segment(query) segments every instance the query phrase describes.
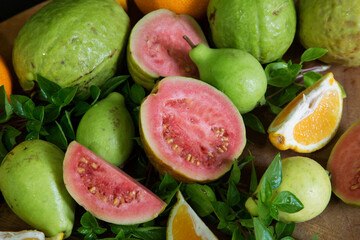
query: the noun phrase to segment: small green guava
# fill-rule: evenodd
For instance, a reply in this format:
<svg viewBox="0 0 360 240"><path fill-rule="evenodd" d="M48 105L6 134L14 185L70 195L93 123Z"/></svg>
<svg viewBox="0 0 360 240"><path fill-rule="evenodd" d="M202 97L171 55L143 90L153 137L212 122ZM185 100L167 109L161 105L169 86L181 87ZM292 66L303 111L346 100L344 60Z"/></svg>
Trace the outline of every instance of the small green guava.
<svg viewBox="0 0 360 240"><path fill-rule="evenodd" d="M26 91L32 89L39 74L63 87L72 86L79 86L79 92L88 92L88 88L92 85L100 86L109 78L114 75L123 60L127 38L130 28L130 20L124 9L114 0L76 0L54 0L47 4L31 17L20 30L14 42L13 55L13 65L21 86Z"/></svg>
<svg viewBox="0 0 360 240"><path fill-rule="evenodd" d="M360 66L360 5L357 1L347 0L340 1L334 0L300 0L298 4L299 29L298 33L301 44L306 48L319 47L327 49L329 51L320 60L326 63L337 64L345 66Z"/></svg>
<svg viewBox="0 0 360 240"><path fill-rule="evenodd" d="M273 191L273 199L282 191L289 191L295 195L302 203L304 207L303 209L295 213L290 213L279 211L279 220L285 222L304 222L314 218L323 212L330 200L332 190L329 176L325 169L318 163L314 160L306 157L297 156L286 158L281 160L282 164L282 181L279 187ZM255 199L251 197L246 201L245 206L251 215L256 216L258 215L257 204ZM260 183L256 191L258 191Z"/></svg>
<svg viewBox="0 0 360 240"><path fill-rule="evenodd" d="M112 92L105 98L98 102L87 111L81 119L78 126L76 134L76 140L81 144L88 148L95 153L109 162L116 166L122 165L128 158L133 150L135 133L135 127L132 118L125 105L125 98L119 92Z"/></svg>
<svg viewBox="0 0 360 240"><path fill-rule="evenodd" d="M207 16L213 41L217 48L234 48L243 50L249 52L263 64L271 62L281 58L291 45L295 36L296 26L296 13L293 0L258 0L252 1L230 0L210 0L207 11Z"/></svg>

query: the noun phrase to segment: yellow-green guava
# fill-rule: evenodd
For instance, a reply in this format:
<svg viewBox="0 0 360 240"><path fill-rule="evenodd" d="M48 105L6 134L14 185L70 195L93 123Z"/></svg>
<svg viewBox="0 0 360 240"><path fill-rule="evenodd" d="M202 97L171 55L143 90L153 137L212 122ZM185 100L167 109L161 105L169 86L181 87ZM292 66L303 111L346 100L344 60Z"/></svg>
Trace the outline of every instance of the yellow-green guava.
<svg viewBox="0 0 360 240"><path fill-rule="evenodd" d="M273 199L282 191L289 191L295 195L302 203L304 207L302 210L294 213L290 213L279 211L279 220L285 222L304 222L312 219L322 213L327 206L330 200L332 190L329 176L325 169L317 162L310 158L298 156L286 158L281 160L282 164L282 181L279 187L273 191ZM245 206L251 215L255 216L258 215L257 204L255 199L251 197L246 201ZM260 183L256 191L256 193L259 189Z"/></svg>
<svg viewBox="0 0 360 240"><path fill-rule="evenodd" d="M359 2L350 0L344 0L340 1L334 0L302 0L297 3L299 17L298 22L299 28L298 33L301 44L306 48L319 47L327 49L329 51L320 60L326 63L343 65L344 66L360 66L360 6Z"/></svg>
<svg viewBox="0 0 360 240"><path fill-rule="evenodd" d="M296 27L296 13L293 0L255 0L251 1L235 0L210 0L207 11L207 16L213 41L217 48L235 48L247 51L255 57L262 63L268 63L281 58L288 49L292 43L295 35Z"/></svg>
<svg viewBox="0 0 360 240"><path fill-rule="evenodd" d="M124 50L130 26L130 21L128 15L116 1L110 0L76 0L54 0L47 4L31 17L20 30L14 42L13 55L13 65L21 86L25 90L32 90L38 74L54 82L63 87L70 86L79 86L79 92L84 92L92 85L100 86L104 81L113 76L123 60Z"/></svg>

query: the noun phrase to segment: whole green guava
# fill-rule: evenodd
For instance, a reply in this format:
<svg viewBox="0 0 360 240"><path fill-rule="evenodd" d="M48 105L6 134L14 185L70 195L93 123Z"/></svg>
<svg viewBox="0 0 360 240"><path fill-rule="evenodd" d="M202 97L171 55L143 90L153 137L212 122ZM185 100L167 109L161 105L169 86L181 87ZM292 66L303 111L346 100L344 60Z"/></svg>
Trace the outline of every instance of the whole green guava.
<svg viewBox="0 0 360 240"><path fill-rule="evenodd" d="M256 0L252 1L234 0L210 0L207 11L207 16L214 44L218 48L235 48L247 51L255 57L262 63L268 63L281 58L288 49L292 43L295 35L296 27L296 13L293 0Z"/></svg>
<svg viewBox="0 0 360 240"><path fill-rule="evenodd" d="M56 83L62 87L71 86L79 86L79 92L86 92L90 85L102 85L104 81L113 76L123 60L125 47L130 27L129 17L119 4L113 0L54 0L47 4L31 17L20 30L14 42L13 55L13 65L21 86L25 90L31 90L34 86L34 81L37 81L38 74Z"/></svg>
<svg viewBox="0 0 360 240"><path fill-rule="evenodd" d="M345 66L360 66L360 6L359 2L350 0L344 0L340 1L334 0L302 0L297 2L299 21L298 20L299 28L298 34L301 43L305 48L318 47L327 49L329 51L320 60L326 63L337 64Z"/></svg>
<svg viewBox="0 0 360 240"><path fill-rule="evenodd" d="M329 176L324 168L316 161L310 158L299 156L292 157L289 157L281 160L282 164L282 181L279 187L273 191L273 199L282 191L288 191L294 194L302 203L304 207L302 210L294 213L290 213L279 211L279 220L285 222L304 222L312 219L322 213L327 206L330 200L332 190ZM251 197L249 197L245 204L245 206L249 213L254 216L258 215L257 205L256 200ZM255 193L259 191L259 185Z"/></svg>

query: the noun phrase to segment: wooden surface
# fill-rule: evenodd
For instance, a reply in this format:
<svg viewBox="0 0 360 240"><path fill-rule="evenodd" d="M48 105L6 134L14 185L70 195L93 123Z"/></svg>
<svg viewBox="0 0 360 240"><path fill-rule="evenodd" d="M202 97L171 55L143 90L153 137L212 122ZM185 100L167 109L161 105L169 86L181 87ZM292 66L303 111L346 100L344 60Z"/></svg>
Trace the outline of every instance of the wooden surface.
<svg viewBox="0 0 360 240"><path fill-rule="evenodd" d="M360 239L360 209L347 205L342 202L333 194L331 200L328 206L322 214L314 219L304 223L297 224L293 237L300 240L312 239L313 235L319 233L318 239L335 240L343 239L350 240L355 240ZM280 156L285 157L299 155L311 157L325 167L331 150L336 141L345 130L354 122L360 118L360 67L354 68L347 68L339 66L332 66L328 71L333 72L335 77L342 85L347 93L347 97L344 101L344 106L343 115L339 129L333 140L326 146L322 149L314 153L308 154L300 154L290 151L282 151ZM26 20L45 4L45 2L7 20L0 24L0 53L8 63L12 71L11 60L11 55L14 39ZM249 149L255 157L255 162L257 169L259 175L263 173L270 162L279 151L272 146L265 135L259 134L248 130L247 136L250 141L254 143L245 149L244 154ZM4 202L0 207L0 231L13 231L27 229L32 229L14 215ZM259 116L266 128L269 125L274 116L270 113L261 108L254 111ZM287 55L292 57L293 62L297 62L298 56L303 50L301 46L295 42ZM129 15L132 16L132 25L137 21L140 16L130 0L129 5ZM14 80L14 93L21 93L16 81ZM249 169L245 168L242 173L245 179L249 173ZM315 62L309 65L318 65L323 63ZM13 75L16 80L14 72Z"/></svg>

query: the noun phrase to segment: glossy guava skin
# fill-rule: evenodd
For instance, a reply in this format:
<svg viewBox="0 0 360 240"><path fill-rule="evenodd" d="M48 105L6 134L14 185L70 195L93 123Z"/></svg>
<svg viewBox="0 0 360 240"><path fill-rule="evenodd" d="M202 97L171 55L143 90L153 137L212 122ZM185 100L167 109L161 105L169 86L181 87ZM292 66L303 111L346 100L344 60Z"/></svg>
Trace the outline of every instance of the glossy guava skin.
<svg viewBox="0 0 360 240"><path fill-rule="evenodd" d="M306 48L315 47L319 47L327 49L328 53L323 56L320 60L326 63L343 65L344 66L360 66L360 51L359 47L360 43L360 6L357 1L347 0L343 1L329 0L302 0L297 3L298 10L299 38L302 45Z"/></svg>
<svg viewBox="0 0 360 240"><path fill-rule="evenodd" d="M130 25L130 21L128 15L116 1L110 0L99 1L95 0L54 0L42 8L28 20L19 32L14 42L13 57L13 65L21 86L25 90L31 90L34 86L34 81L37 81L37 73L63 87L70 86L79 86L79 92L86 92L90 85L102 85L104 81L111 77L121 65Z"/></svg>
<svg viewBox="0 0 360 240"><path fill-rule="evenodd" d="M88 148L109 162L116 166L120 166L123 165L130 155L133 149L135 133L135 127L130 114L125 105L125 98L119 92L112 92L105 98L98 102L87 111L81 119L76 132L76 140L81 144Z"/></svg>
<svg viewBox="0 0 360 240"><path fill-rule="evenodd" d="M232 0L222 1L224 0L210 0L207 11L207 16L213 41L217 48L235 48L247 51L257 58L262 64L272 62L282 57L291 45L295 36L296 26L296 13L293 0L280 0L276 1L270 0L256 0L252 1Z"/></svg>
<svg viewBox="0 0 360 240"><path fill-rule="evenodd" d="M41 140L29 140L20 143L7 154L0 167L0 189L8 205L17 216L33 227L43 232L49 237L54 236L59 233L64 232L66 238L70 236L74 224L75 202L66 190L63 180L63 173L62 166L64 158L64 152L55 145L51 143Z"/></svg>
<svg viewBox="0 0 360 240"><path fill-rule="evenodd" d="M199 44L189 52L190 56L197 66L200 74L200 79L215 87L226 94L242 114L249 112L254 109L257 105L265 100L264 96L267 88L267 81L264 69L255 57L243 50L227 48L221 49L216 49L210 48L202 44Z"/></svg>
<svg viewBox="0 0 360 240"><path fill-rule="evenodd" d="M283 191L289 191L295 195L300 200L304 206L304 208L298 212L294 213L288 213L279 211L279 220L285 222L304 222L312 219L322 213L327 206L330 200L332 190L329 176L323 167L314 160L306 157L298 156L282 159L282 181L279 187L273 191L273 198ZM258 215L256 201L251 197L246 201L245 206L252 216ZM258 191L260 183L256 191Z"/></svg>

